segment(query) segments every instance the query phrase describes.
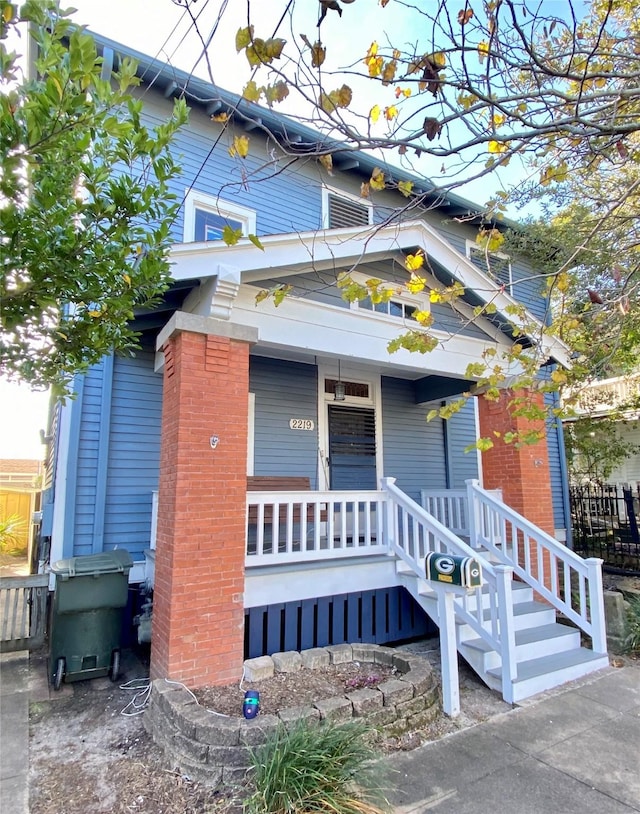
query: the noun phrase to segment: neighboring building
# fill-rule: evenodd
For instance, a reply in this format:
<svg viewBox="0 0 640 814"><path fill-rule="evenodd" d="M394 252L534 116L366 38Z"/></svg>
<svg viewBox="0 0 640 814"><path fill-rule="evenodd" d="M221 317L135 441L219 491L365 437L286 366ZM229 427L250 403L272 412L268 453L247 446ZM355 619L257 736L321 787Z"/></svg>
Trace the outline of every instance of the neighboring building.
<svg viewBox="0 0 640 814"><path fill-rule="evenodd" d="M573 421L588 418L592 419L613 418L616 423L615 431L618 438L626 444L637 446L640 450L640 373L595 381L588 385L581 387L576 400L572 405L575 417L566 422L569 426ZM608 484L629 484L633 486L640 484L640 451L633 451L629 454L624 461L617 465L605 479Z"/></svg>
<svg viewBox="0 0 640 814"><path fill-rule="evenodd" d="M243 655L351 640L389 641L421 634L430 627L416 592L409 594L390 543L405 545L404 559L422 569L429 546L448 551L440 528L414 503L454 490L463 495L466 481L479 478L488 489L502 489L504 500L536 526L519 527L514 515L499 522L519 539L564 549L538 529L564 539L567 510L561 427L549 427L546 443L520 448L499 444L482 456L464 451L479 436L516 429L521 420L509 416L506 395L494 402L474 397L450 421L425 421L427 411L474 387L465 370L487 350L508 348L513 341L507 313L518 302L542 322L547 307L533 270L520 260L500 258L498 280L492 277L473 247L482 212L459 197L437 195L428 207L395 217L406 201L392 189L363 200L358 191L377 164L365 154L336 151L331 178L308 152L320 136L305 127L98 37L106 61L125 51L139 60L146 115L156 121L167 115L171 96L184 91L192 109L190 122L177 139L184 173L174 192L184 200L172 250L173 283L160 306L135 315L143 349L132 358L109 356L76 381L76 397L53 414L42 534L51 540L51 559L127 548L135 561L131 581L152 579L154 588L152 672L197 685L238 679ZM431 291L461 280L466 294L456 306L430 302L429 291L411 296L403 288L406 255L420 248L428 259L423 271ZM430 310L440 345L430 353L388 352L387 343L414 323L414 309ZM345 270L359 279L377 278L399 289L384 306L345 302L335 280ZM224 223L260 237L264 252L246 238L230 248L219 239ZM457 531L476 541L482 515L465 503ZM250 153L241 166L226 150L235 131L250 134ZM535 581L550 559L547 550L527 566L539 591L556 579L548 572ZM257 302L258 292L280 284L292 287L282 303ZM545 356L550 363L567 363L566 347L550 339ZM498 309L492 317L474 317L474 307L490 300ZM445 495L440 519L453 526L453 505ZM229 131L211 117L218 112L233 116ZM301 156L294 161L281 150L283 140ZM411 178L404 171L386 168L397 181ZM275 488L292 490L279 501ZM498 518L495 507L482 517Z"/></svg>
<svg viewBox="0 0 640 814"><path fill-rule="evenodd" d="M31 560L30 544L33 538L32 527L34 513L39 507L40 492L42 488L43 465L41 461L26 459L0 459L0 519L5 520L14 516L20 519L21 523L17 531L18 543L17 548L24 550L30 562Z"/></svg>

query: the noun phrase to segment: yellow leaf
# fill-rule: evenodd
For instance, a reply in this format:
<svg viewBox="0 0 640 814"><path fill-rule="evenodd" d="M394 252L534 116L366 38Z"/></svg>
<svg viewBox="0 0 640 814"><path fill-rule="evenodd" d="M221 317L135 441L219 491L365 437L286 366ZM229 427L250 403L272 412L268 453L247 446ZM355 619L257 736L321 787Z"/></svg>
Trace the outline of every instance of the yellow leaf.
<svg viewBox="0 0 640 814"><path fill-rule="evenodd" d="M492 117L492 123L494 127L499 127L505 122L506 118L504 114L494 113Z"/></svg>
<svg viewBox="0 0 640 814"><path fill-rule="evenodd" d="M243 97L249 101L254 102L258 102L261 94L261 90L257 86L255 80L250 80L245 86L242 93Z"/></svg>
<svg viewBox="0 0 640 814"><path fill-rule="evenodd" d="M372 122L375 123L379 120L381 110L380 106L377 104L371 108L369 116Z"/></svg>
<svg viewBox="0 0 640 814"><path fill-rule="evenodd" d="M507 152L508 148L504 142L500 142L495 140L491 140L488 145L488 149L489 153L503 153Z"/></svg>
<svg viewBox="0 0 640 814"><path fill-rule="evenodd" d="M320 67L324 63L326 56L326 48L322 46L321 42L317 41L311 48L312 60L312 67Z"/></svg>
<svg viewBox="0 0 640 814"><path fill-rule="evenodd" d="M369 183L371 189L378 190L383 190L385 187L385 182L384 173L381 169L376 167L373 171Z"/></svg>
<svg viewBox="0 0 640 814"><path fill-rule="evenodd" d="M329 175L333 175L333 165L332 156L329 154L325 155L321 155L318 160L328 173Z"/></svg>
<svg viewBox="0 0 640 814"><path fill-rule="evenodd" d="M247 47L252 41L253 37L254 29L253 25L248 27L238 29L235 40L236 50L238 52Z"/></svg>
<svg viewBox="0 0 640 814"><path fill-rule="evenodd" d="M244 135L240 136L235 136L232 145L228 151L231 157L238 155L243 158L247 157L249 150L249 138Z"/></svg>
<svg viewBox="0 0 640 814"><path fill-rule="evenodd" d="M90 310L89 312L88 310L88 315L93 318L98 318L102 315L100 310Z"/></svg>
<svg viewBox="0 0 640 814"><path fill-rule="evenodd" d="M407 284L407 288L410 293L415 294L422 292L424 289L426 284L426 280L412 273L411 277ZM422 265L424 261L424 257L421 257L422 262L419 264L418 268ZM410 256L413 257L415 261L415 256ZM405 263L407 263L408 257Z"/></svg>
<svg viewBox="0 0 640 814"><path fill-rule="evenodd" d="M385 108L384 113L386 120L390 121L398 115L398 108L394 105Z"/></svg>
<svg viewBox="0 0 640 814"><path fill-rule="evenodd" d="M421 250L418 250L415 255L410 254L406 256L405 261L405 267L410 271L415 271L421 268L424 264L425 259L424 255Z"/></svg>
<svg viewBox="0 0 640 814"><path fill-rule="evenodd" d="M403 181L398 183L398 188L401 193L404 197L409 197L412 191L414 184L410 181Z"/></svg>
<svg viewBox="0 0 640 814"><path fill-rule="evenodd" d="M554 383L559 384L563 384L567 381L567 377L565 373L559 369L555 369L551 374L551 379Z"/></svg>
<svg viewBox="0 0 640 814"><path fill-rule="evenodd" d="M14 6L10 2L4 7L2 16L5 22L8 23L12 20L15 10Z"/></svg>
<svg viewBox="0 0 640 814"><path fill-rule="evenodd" d="M480 63L482 63L489 53L489 43L485 41L481 41L478 45L478 54Z"/></svg>
<svg viewBox="0 0 640 814"><path fill-rule="evenodd" d="M124 273L123 278L128 287L132 286L131 285L131 278L128 274Z"/></svg>
<svg viewBox="0 0 640 814"><path fill-rule="evenodd" d="M413 317L421 326L426 327L430 327L433 323L433 315L428 311L418 310L413 313Z"/></svg>
<svg viewBox="0 0 640 814"><path fill-rule="evenodd" d="M236 245L242 236L242 228L234 229L230 224L226 224L223 229L222 235L222 239L227 245L231 246Z"/></svg>
<svg viewBox="0 0 640 814"><path fill-rule="evenodd" d="M377 55L378 53L378 44L374 41L371 45L363 62L367 65L370 77L374 77L379 76L382 72L382 68L384 61L382 57Z"/></svg>
<svg viewBox="0 0 640 814"><path fill-rule="evenodd" d="M370 196L370 187L369 183L365 182L364 181L361 185L360 195L364 198L369 198Z"/></svg>
<svg viewBox="0 0 640 814"><path fill-rule="evenodd" d="M229 119L230 118L228 113L224 112L221 113L217 114L216 114L211 117L213 121L215 121L221 123L226 123Z"/></svg>
<svg viewBox="0 0 640 814"><path fill-rule="evenodd" d="M385 63L382 73L382 85L388 85L394 80L397 66L397 64L395 60Z"/></svg>
<svg viewBox="0 0 640 814"><path fill-rule="evenodd" d="M432 289L429 294L429 299L431 303L437 303L442 301L442 298L439 292Z"/></svg>

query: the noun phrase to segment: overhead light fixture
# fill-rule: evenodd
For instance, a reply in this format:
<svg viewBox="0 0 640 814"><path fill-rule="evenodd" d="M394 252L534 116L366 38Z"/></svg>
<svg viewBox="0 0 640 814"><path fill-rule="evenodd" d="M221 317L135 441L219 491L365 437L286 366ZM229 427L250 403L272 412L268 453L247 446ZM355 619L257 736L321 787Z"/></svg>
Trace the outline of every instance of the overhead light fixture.
<svg viewBox="0 0 640 814"><path fill-rule="evenodd" d="M334 401L344 401L346 396L346 391L345 384L341 380L341 364L339 359L338 361L338 379L335 383L334 388Z"/></svg>

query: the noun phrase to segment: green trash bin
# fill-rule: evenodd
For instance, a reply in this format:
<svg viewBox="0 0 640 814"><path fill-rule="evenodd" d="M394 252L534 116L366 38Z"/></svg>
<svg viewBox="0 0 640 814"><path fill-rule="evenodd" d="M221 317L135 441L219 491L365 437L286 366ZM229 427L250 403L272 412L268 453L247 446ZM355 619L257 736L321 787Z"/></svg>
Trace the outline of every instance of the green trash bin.
<svg viewBox="0 0 640 814"><path fill-rule="evenodd" d="M63 681L70 682L109 675L112 681L117 680L119 672L122 619L128 596L128 576L132 563L131 555L124 549L60 560L52 565L52 572L56 575L50 634L50 663L52 684L57 691Z"/></svg>

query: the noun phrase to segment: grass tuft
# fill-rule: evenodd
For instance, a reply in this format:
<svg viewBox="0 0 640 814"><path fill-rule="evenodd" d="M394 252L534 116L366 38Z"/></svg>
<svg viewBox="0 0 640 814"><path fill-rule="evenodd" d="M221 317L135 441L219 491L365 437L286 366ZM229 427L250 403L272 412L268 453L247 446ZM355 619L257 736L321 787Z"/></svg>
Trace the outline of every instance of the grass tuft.
<svg viewBox="0 0 640 814"><path fill-rule="evenodd" d="M370 765L375 753L370 743L371 728L359 722L315 724L303 721L289 730L280 727L269 738L265 744L251 754L254 791L246 803L247 814L379 814L389 809L374 776L374 771L379 773L379 768Z"/></svg>

